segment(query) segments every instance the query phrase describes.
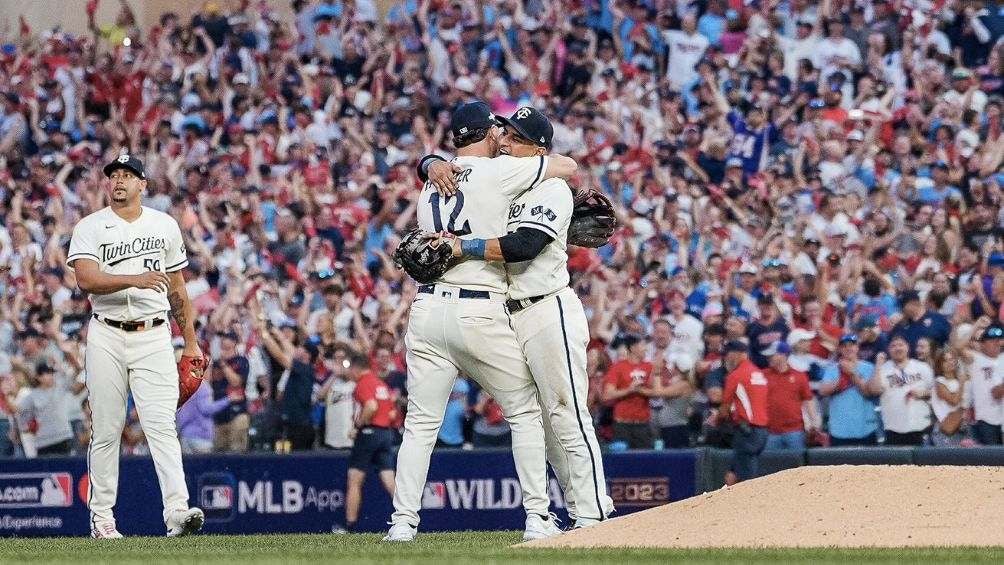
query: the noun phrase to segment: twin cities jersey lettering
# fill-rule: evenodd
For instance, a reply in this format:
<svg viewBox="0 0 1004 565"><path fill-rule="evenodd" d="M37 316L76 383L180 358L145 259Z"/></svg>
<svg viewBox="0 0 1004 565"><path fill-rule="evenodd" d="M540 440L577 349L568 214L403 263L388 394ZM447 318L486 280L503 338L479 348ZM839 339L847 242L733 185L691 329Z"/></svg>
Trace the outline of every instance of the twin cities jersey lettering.
<svg viewBox="0 0 1004 565"><path fill-rule="evenodd" d="M569 277L567 266L567 234L574 205L571 191L565 180L555 178L545 180L532 190L526 192L510 206L506 231L513 232L524 227L542 231L554 239L538 256L529 261L507 264L510 285L509 292L510 298L518 300L554 293L569 285Z"/></svg>
<svg viewBox="0 0 1004 565"><path fill-rule="evenodd" d="M175 272L188 265L187 256L179 226L173 218L159 211L143 206L140 218L128 223L107 207L84 218L74 227L66 264L73 269L75 260L84 259L95 261L102 272L115 275L135 275L150 271ZM115 293L90 296L93 311L99 315L116 320L145 320L162 314L170 309L166 293L145 289L129 288Z"/></svg>
<svg viewBox="0 0 1004 565"><path fill-rule="evenodd" d="M453 163L464 169L455 175L460 191L450 198L442 198L431 183L426 183L421 193L417 213L419 227L426 231L448 231L464 239L491 239L506 234L506 212L512 200L539 184L547 165L547 156L520 158L504 155L495 158L466 156L454 158ZM476 259L467 259L443 274L439 282L468 289L504 293L509 289L503 263L492 263Z"/></svg>

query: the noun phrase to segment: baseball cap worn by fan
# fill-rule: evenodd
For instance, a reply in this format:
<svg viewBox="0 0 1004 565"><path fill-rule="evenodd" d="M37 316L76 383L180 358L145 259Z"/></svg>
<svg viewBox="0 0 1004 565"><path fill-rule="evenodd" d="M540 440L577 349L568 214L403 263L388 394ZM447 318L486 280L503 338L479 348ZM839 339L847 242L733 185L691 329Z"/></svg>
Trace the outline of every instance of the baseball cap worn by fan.
<svg viewBox="0 0 1004 565"><path fill-rule="evenodd" d="M510 118L496 117L500 125L512 127L519 135L542 147L550 148L553 135L553 127L548 119L540 112L532 107L526 106L519 108Z"/></svg>
<svg viewBox="0 0 1004 565"><path fill-rule="evenodd" d="M724 346L723 351L725 354L735 352L747 353L749 348L745 343L737 340L733 340L728 342Z"/></svg>
<svg viewBox="0 0 1004 565"><path fill-rule="evenodd" d="M116 170L121 169L125 169L132 172L141 179L145 180L145 172L143 164L138 158L128 154L123 154L103 168L104 176L109 177Z"/></svg>
<svg viewBox="0 0 1004 565"><path fill-rule="evenodd" d="M786 340L788 345L793 346L802 341L814 339L817 335L816 332L800 328L792 329L789 333Z"/></svg>
<svg viewBox="0 0 1004 565"><path fill-rule="evenodd" d="M766 349L761 351L761 355L768 357L777 354L782 355L786 355L790 354L791 350L790 346L785 341L776 341Z"/></svg>
<svg viewBox="0 0 1004 565"><path fill-rule="evenodd" d="M1004 338L1004 330L1000 326L992 325L987 327L979 337L979 341L985 341Z"/></svg>
<svg viewBox="0 0 1004 565"><path fill-rule="evenodd" d="M478 129L485 129L496 125L496 119L487 104L483 102L472 102L463 105L456 109L451 116L450 129L454 137L460 137Z"/></svg>

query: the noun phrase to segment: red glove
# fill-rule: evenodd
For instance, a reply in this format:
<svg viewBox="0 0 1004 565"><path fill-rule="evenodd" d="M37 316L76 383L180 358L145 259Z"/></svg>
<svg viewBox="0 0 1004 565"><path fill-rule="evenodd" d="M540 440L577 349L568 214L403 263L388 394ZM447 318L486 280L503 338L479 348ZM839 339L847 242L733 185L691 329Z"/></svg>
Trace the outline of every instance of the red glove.
<svg viewBox="0 0 1004 565"><path fill-rule="evenodd" d="M183 355L178 364L179 384L179 397L177 405L179 409L197 390L203 381L204 376L209 363L208 357L196 357Z"/></svg>

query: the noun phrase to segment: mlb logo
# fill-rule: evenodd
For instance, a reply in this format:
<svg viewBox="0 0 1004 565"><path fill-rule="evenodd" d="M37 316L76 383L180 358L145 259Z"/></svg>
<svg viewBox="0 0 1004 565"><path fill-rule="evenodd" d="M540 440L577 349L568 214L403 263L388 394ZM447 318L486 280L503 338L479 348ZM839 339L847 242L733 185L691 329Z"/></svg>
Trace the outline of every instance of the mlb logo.
<svg viewBox="0 0 1004 565"><path fill-rule="evenodd" d="M204 510L207 522L226 522L234 519L235 505L236 479L233 474L225 472L204 473L197 479L197 489L200 506Z"/></svg>
<svg viewBox="0 0 1004 565"><path fill-rule="evenodd" d="M52 473L47 480L43 479L41 486L41 491L40 502L42 506L63 507L67 507L72 505L72 478L69 473Z"/></svg>
<svg viewBox="0 0 1004 565"><path fill-rule="evenodd" d="M204 486L200 493L200 499L201 505L204 510L229 510L233 502L233 489L227 485L219 485L215 486Z"/></svg>
<svg viewBox="0 0 1004 565"><path fill-rule="evenodd" d="M444 509L446 506L446 488L444 482L428 482L423 490L422 503L422 508L431 510L438 509Z"/></svg>

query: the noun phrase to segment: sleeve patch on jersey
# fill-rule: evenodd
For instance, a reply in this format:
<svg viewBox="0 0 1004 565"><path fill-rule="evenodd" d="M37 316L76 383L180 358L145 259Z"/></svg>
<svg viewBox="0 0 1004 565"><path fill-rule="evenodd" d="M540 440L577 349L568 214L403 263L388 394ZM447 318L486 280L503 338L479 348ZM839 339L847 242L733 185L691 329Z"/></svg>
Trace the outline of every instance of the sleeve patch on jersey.
<svg viewBox="0 0 1004 565"><path fill-rule="evenodd" d="M546 209L542 206L538 205L531 209L531 216L545 218L550 221L555 221L557 216L553 210L549 208Z"/></svg>

